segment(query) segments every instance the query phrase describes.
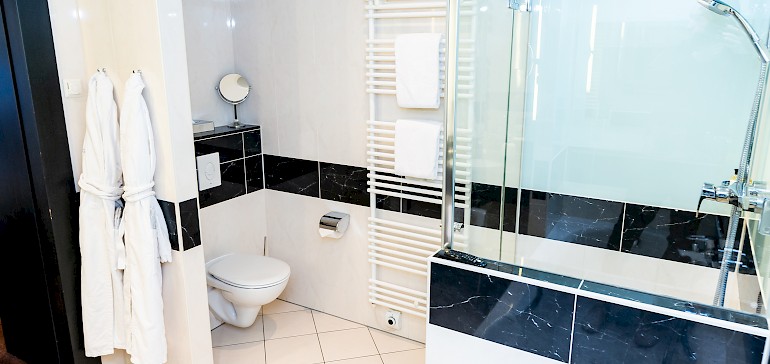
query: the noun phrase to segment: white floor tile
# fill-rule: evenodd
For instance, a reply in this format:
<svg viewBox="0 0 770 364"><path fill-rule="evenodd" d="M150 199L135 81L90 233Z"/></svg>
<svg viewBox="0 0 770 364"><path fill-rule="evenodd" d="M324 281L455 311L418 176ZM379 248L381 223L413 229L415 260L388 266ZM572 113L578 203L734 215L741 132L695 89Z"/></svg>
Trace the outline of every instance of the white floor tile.
<svg viewBox="0 0 770 364"><path fill-rule="evenodd" d="M312 311L313 316L316 328L318 333L325 332L343 330L358 328L361 328L365 326L359 324L317 311Z"/></svg>
<svg viewBox="0 0 770 364"><path fill-rule="evenodd" d="M322 355L316 333L311 335L299 336L281 339L269 340L265 342L266 364L308 364L323 363L324 359Z"/></svg>
<svg viewBox="0 0 770 364"><path fill-rule="evenodd" d="M309 310L274 314L266 314L261 317L264 323L264 335L266 340L283 338L311 334L315 334L316 332L312 315Z"/></svg>
<svg viewBox="0 0 770 364"><path fill-rule="evenodd" d="M379 353L369 333L367 328L358 328L349 330L337 331L322 333L318 334L321 344L321 346L325 360L330 361L354 358L375 355Z"/></svg>
<svg viewBox="0 0 770 364"><path fill-rule="evenodd" d="M265 364L265 346L263 341L258 342L248 343L213 348L213 354L214 364Z"/></svg>
<svg viewBox="0 0 770 364"><path fill-rule="evenodd" d="M262 317L258 317L253 325L247 328L239 328L228 324L224 324L215 329L211 333L213 347L259 341L264 340L263 329L263 321Z"/></svg>
<svg viewBox="0 0 770 364"><path fill-rule="evenodd" d="M420 349L425 348L424 344L382 331L371 328L369 329L380 354L411 350Z"/></svg>
<svg viewBox="0 0 770 364"><path fill-rule="evenodd" d="M261 312L266 315L271 314L291 312L298 311L308 310L307 308L297 305L278 299L262 307Z"/></svg>
<svg viewBox="0 0 770 364"><path fill-rule="evenodd" d="M342 364L381 364L383 363L379 355L373 355L375 356L362 357L360 358L348 359L337 361L328 361L325 363Z"/></svg>
<svg viewBox="0 0 770 364"><path fill-rule="evenodd" d="M381 355L384 364L425 364L425 349L417 349L419 350L414 350L384 354Z"/></svg>

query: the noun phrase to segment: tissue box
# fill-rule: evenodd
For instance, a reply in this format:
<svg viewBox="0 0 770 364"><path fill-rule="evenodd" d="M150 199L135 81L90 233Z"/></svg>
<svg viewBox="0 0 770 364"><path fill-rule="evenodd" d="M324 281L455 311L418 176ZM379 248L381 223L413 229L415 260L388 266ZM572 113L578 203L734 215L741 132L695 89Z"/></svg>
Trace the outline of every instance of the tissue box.
<svg viewBox="0 0 770 364"><path fill-rule="evenodd" d="M193 123L193 133L198 133L212 131L214 130L214 122L212 121L200 120L194 120Z"/></svg>

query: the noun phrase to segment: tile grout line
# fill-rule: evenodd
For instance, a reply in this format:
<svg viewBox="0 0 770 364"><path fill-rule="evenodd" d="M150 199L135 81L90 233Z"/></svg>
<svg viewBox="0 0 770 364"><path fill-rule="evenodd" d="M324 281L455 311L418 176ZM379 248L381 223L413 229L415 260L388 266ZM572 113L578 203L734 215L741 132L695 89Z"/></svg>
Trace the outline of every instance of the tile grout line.
<svg viewBox="0 0 770 364"><path fill-rule="evenodd" d="M317 326L315 322L315 319L313 314L313 310L310 310L311 318L312 321L314 326L315 334L322 357L322 362L324 363L326 362L325 357L323 352L323 348L321 344Z"/></svg>
<svg viewBox="0 0 770 364"><path fill-rule="evenodd" d="M371 330L371 328L367 326L367 331L370 335L370 339L371 338L373 343L374 343L375 348L377 351L378 355L379 355L383 354L381 353L376 341L373 336Z"/></svg>

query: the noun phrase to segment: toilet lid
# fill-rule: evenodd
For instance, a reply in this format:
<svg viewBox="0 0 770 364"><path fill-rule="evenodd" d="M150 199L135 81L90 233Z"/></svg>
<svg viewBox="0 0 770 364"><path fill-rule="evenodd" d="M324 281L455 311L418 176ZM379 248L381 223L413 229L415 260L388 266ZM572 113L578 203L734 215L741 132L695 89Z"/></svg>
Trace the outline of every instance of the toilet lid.
<svg viewBox="0 0 770 364"><path fill-rule="evenodd" d="M277 284L287 279L290 274L290 267L285 262L272 258L254 254L233 254L222 257L211 265L208 270L209 274L222 281L229 284L240 287L250 287L252 288L270 286Z"/></svg>

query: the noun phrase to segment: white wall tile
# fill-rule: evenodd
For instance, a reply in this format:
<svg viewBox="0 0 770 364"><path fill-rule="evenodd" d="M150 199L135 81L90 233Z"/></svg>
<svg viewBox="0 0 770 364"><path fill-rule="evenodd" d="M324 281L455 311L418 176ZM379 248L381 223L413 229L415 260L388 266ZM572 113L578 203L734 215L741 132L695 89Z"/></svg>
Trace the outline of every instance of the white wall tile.
<svg viewBox="0 0 770 364"><path fill-rule="evenodd" d="M371 269L367 259L367 220L370 208L275 191L267 190L267 205L270 212L267 216L269 254L288 263L293 271L287 287L280 298L355 322L384 329L380 316L384 317L385 309L368 303L368 281ZM331 210L351 214L350 227L341 239L322 239L318 233L318 224L320 217ZM404 314L402 329L394 334L424 342L425 320ZM411 275L396 283L425 288L425 279Z"/></svg>
<svg viewBox="0 0 770 364"><path fill-rule="evenodd" d="M236 252L263 254L263 248L264 238L267 234L265 208L265 190L261 190L200 209L201 239L206 261L210 260L223 255Z"/></svg>
<svg viewBox="0 0 770 364"><path fill-rule="evenodd" d="M185 33L188 61L188 68L190 84L190 96L192 107L192 116L194 120L207 120L214 121L217 126L229 124L234 120L233 107L222 100L215 89L222 76L229 73L237 73L242 72L235 68L233 43L231 4L229 0L212 1L208 0L184 0L184 11ZM244 119L240 121L254 123L249 120ZM247 77L250 82L254 82Z"/></svg>

